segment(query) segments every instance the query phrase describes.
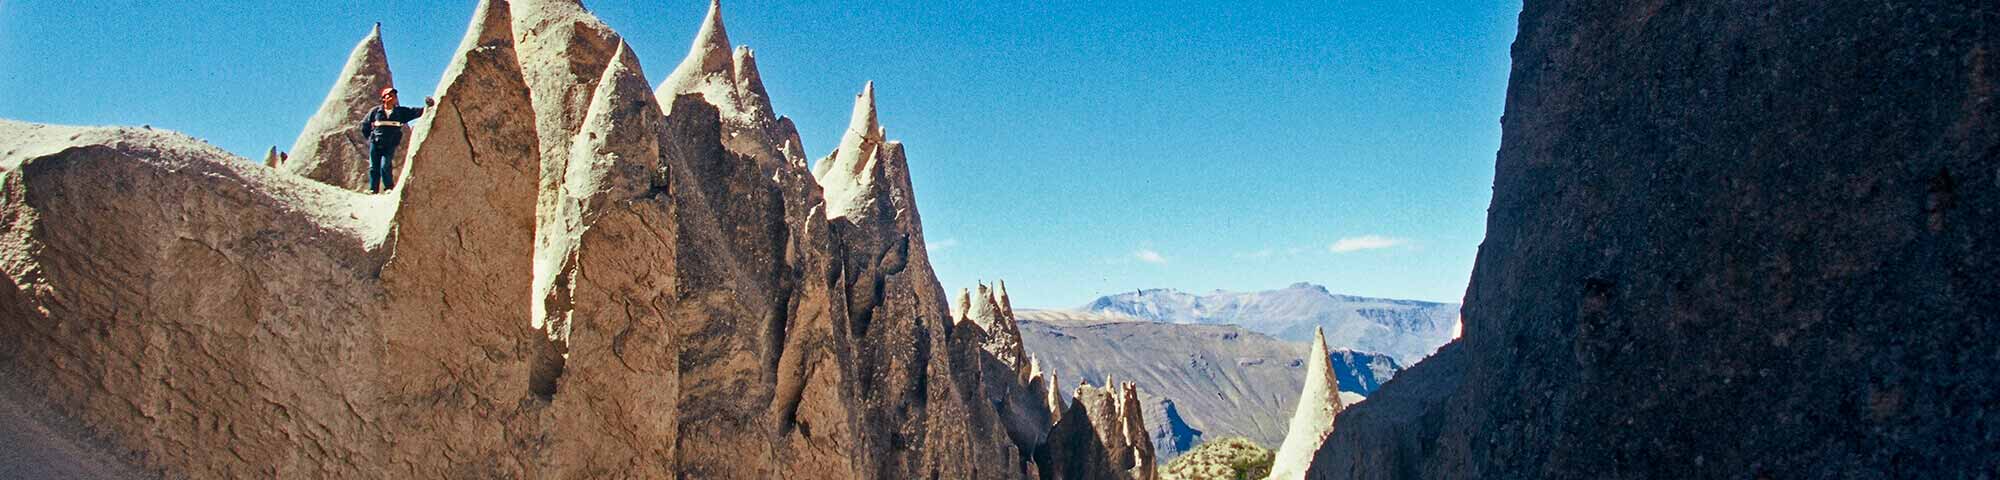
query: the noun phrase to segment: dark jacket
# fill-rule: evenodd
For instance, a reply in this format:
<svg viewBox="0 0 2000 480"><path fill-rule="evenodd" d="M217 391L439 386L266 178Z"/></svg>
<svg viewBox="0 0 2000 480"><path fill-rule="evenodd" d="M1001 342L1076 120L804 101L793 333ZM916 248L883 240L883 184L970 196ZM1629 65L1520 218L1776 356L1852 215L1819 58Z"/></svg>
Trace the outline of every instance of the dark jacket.
<svg viewBox="0 0 2000 480"><path fill-rule="evenodd" d="M378 106L365 116L361 125L363 136L369 140L371 149L394 149L400 144L406 123L419 117L425 113L424 107L409 107L397 106L391 111L385 112L383 108Z"/></svg>

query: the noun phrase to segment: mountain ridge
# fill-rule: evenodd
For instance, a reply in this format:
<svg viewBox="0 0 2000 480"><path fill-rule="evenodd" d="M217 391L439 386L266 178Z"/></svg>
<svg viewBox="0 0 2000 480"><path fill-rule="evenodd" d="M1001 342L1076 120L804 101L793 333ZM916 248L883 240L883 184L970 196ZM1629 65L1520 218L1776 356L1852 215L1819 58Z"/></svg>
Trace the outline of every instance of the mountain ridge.
<svg viewBox="0 0 2000 480"><path fill-rule="evenodd" d="M1391 354L1403 366L1422 360L1455 336L1459 304L1334 293L1322 285L1299 281L1281 289L1242 292L1217 290L1201 295L1173 288L1151 288L1104 296L1075 308L1023 310L1019 314L1022 319L1067 325L1144 321L1175 324L1231 324L1301 345L1313 338L1314 328L1324 328L1331 348Z"/></svg>

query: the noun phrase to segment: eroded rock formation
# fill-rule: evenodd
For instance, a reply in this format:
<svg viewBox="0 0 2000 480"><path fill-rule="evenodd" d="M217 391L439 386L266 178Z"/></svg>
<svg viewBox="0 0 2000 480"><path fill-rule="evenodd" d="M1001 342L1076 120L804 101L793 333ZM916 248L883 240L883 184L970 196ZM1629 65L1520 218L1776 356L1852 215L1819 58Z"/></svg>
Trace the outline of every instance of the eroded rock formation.
<svg viewBox="0 0 2000 480"><path fill-rule="evenodd" d="M2000 126L2000 34L1990 2L1681 2L1669 4L1530 0L1521 16L1486 234L1465 300L1463 339L1396 378L1344 415L1313 465L1315 478L1946 478L1984 475L2000 464L2000 371L1991 368L2000 353Z"/></svg>
<svg viewBox="0 0 2000 480"><path fill-rule="evenodd" d="M1142 480L1156 478L1157 473L1155 453L1141 413L1136 386L1129 382L1121 384L1108 379L1105 387L1094 387L1084 382L1076 388L1072 401L1050 432L1047 444L1037 457L1042 466L1042 479L1099 479L1110 478Z"/></svg>
<svg viewBox="0 0 2000 480"><path fill-rule="evenodd" d="M359 191L368 187L368 140L360 131L361 120L374 108L382 104L379 96L382 89L393 85L393 79L382 42L380 25L376 24L366 36L355 46L342 70L316 114L310 118L290 151L296 153L297 160L281 165L287 171L342 188ZM411 141L405 143L394 157L395 173L400 176ZM411 138L407 129L403 138Z"/></svg>
<svg viewBox="0 0 2000 480"><path fill-rule="evenodd" d="M1033 452L1047 441L1048 432L1062 410L1059 394L1052 386L1054 379L1041 370L1039 362L1027 354L1021 344L1021 335L1003 286L992 288L980 283L976 294L970 289L962 289L954 307L952 336L955 342L964 342L978 352L979 380L987 401L993 405L1014 444L1023 452Z"/></svg>
<svg viewBox="0 0 2000 480"><path fill-rule="evenodd" d="M1340 385L1334 371L1323 331L1316 328L1310 352L1305 358L1308 366L1305 381L1281 447L1277 450L1269 478L1273 480L1299 480L1305 477L1313 457L1329 434L1336 429L1335 420L1344 407L1340 392Z"/></svg>
<svg viewBox="0 0 2000 480"><path fill-rule="evenodd" d="M391 195L363 195L322 179L259 168L191 138L141 129L85 129L0 122L0 313L0 365L24 373L62 412L79 418L158 472L195 477L465 478L695 477L706 478L1024 478L1043 471L1029 458L1049 429L1047 390L1034 389L1031 360L999 361L983 328L956 328L929 262L902 145L887 139L874 111L872 85L855 106L865 124L827 158L842 201L831 208L804 163L796 131L772 114L749 49L729 50L714 4L684 70L654 91L630 48L574 1L482 1L425 117L413 123L408 164ZM373 34L348 67L363 72L381 56Z"/></svg>

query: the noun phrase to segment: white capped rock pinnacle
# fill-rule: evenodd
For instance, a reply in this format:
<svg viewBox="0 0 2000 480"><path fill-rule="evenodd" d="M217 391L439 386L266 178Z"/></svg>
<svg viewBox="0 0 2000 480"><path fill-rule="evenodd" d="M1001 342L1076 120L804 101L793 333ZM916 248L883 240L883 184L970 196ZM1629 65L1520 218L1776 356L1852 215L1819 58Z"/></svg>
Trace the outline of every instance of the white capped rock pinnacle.
<svg viewBox="0 0 2000 480"><path fill-rule="evenodd" d="M671 109L673 97L685 94L700 94L710 104L719 108L725 121L741 123L746 122L741 108L731 47L722 19L719 1L712 1L686 56L673 72L669 74L659 86L657 94L663 109Z"/></svg>
<svg viewBox="0 0 2000 480"><path fill-rule="evenodd" d="M850 123L837 150L814 167L815 173L820 179L828 207L827 212L829 220L861 212L872 197L869 193L876 189L875 183L881 168L885 131L879 123L875 100L875 88L872 81L866 84L862 92L856 97Z"/></svg>
<svg viewBox="0 0 2000 480"><path fill-rule="evenodd" d="M991 288L983 284L977 284L968 312L967 316L982 328L988 330L990 334L999 308L995 303Z"/></svg>
<svg viewBox="0 0 2000 480"><path fill-rule="evenodd" d="M850 127L846 134L852 136L859 135L865 137L873 137L878 141L883 131L876 112L875 84L870 81L865 84L863 91L857 96L850 120Z"/></svg>
<svg viewBox="0 0 2000 480"><path fill-rule="evenodd" d="M685 69L705 73L729 73L732 68L731 46L722 20L719 0L711 0L702 24L692 45L688 56L677 70Z"/></svg>
<svg viewBox="0 0 2000 480"><path fill-rule="evenodd" d="M747 46L740 46L735 50L734 61L734 76L737 96L752 125L763 130L772 140L782 142L779 132L775 131L776 114L761 78L756 59L754 50Z"/></svg>
<svg viewBox="0 0 2000 480"><path fill-rule="evenodd" d="M1276 455L1269 480L1292 480L1303 479L1316 453L1335 427L1334 422L1344 406L1339 395L1339 384L1330 365L1329 353L1323 331L1317 328L1310 355L1305 359L1308 369L1298 404L1288 428L1286 437Z"/></svg>

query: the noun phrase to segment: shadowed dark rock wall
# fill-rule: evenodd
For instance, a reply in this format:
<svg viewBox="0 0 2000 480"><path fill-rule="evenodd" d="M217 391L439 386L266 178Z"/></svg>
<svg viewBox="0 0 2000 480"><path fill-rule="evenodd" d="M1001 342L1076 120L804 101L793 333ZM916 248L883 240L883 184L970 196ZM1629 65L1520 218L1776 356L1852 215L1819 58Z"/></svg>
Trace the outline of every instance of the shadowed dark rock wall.
<svg viewBox="0 0 2000 480"><path fill-rule="evenodd" d="M1399 376L1338 422L1345 429L1318 454L1317 478L1560 478L1940 478L1995 472L2000 453L2000 327L1992 314L2000 305L2000 140L1995 85L2000 83L2000 6L1974 1L1767 1L1617 2L1527 1L1521 18L1488 225L1464 307L1463 382L1421 366ZM1411 390L1454 392L1421 415L1448 417L1441 431L1358 431ZM1425 448L1385 451L1378 436L1406 435Z"/></svg>

